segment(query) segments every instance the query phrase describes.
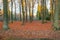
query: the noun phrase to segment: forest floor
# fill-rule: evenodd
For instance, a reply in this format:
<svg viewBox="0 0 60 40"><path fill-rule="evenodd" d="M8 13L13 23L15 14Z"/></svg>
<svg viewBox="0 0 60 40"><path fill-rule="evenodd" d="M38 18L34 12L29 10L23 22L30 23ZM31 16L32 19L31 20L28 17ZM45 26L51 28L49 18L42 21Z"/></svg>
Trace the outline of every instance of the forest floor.
<svg viewBox="0 0 60 40"><path fill-rule="evenodd" d="M53 29L52 23L48 21L47 23L42 24L41 21L33 21L31 24L30 22L26 22L26 23L24 23L24 25L22 25L22 22L16 21L17 22L9 23L9 27L10 29L9 30L2 30L3 22L0 22L0 40L5 40L7 39L10 40L11 38L12 40L16 40L17 39L17 40L20 40L20 39L22 40L25 40L26 39L26 40L29 40L29 39L31 40L33 39L36 38L36 40L37 40L37 38L49 38L49 39L53 39L53 40L60 40L60 31L55 31ZM14 39L12 39L13 37ZM16 38L16 39L15 39ZM21 39L22 38L22 39Z"/></svg>

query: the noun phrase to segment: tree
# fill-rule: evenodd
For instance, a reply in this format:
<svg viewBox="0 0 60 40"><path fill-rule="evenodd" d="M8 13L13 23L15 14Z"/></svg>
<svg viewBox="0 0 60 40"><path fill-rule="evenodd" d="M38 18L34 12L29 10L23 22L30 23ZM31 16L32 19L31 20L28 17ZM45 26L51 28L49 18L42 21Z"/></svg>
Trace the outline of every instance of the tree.
<svg viewBox="0 0 60 40"><path fill-rule="evenodd" d="M40 21L41 18L41 8L40 1L38 1L37 13L37 16Z"/></svg>
<svg viewBox="0 0 60 40"><path fill-rule="evenodd" d="M11 0L11 21L13 24L13 0Z"/></svg>
<svg viewBox="0 0 60 40"><path fill-rule="evenodd" d="M53 24L55 30L59 30L60 29L59 24L59 10L60 6L59 8L60 2L60 0L54 0L55 9L54 13L55 11L54 16L54 24L53 22L54 26Z"/></svg>
<svg viewBox="0 0 60 40"><path fill-rule="evenodd" d="M30 22L32 22L32 0L30 0L29 3L29 12Z"/></svg>
<svg viewBox="0 0 60 40"><path fill-rule="evenodd" d="M52 0L50 0L50 9L51 21L53 24L54 20L54 7L53 4L54 6L54 1Z"/></svg>
<svg viewBox="0 0 60 40"><path fill-rule="evenodd" d="M15 1L17 0L14 0L15 8L15 16L14 20L16 21L17 20L16 15L16 2Z"/></svg>
<svg viewBox="0 0 60 40"><path fill-rule="evenodd" d="M22 23L23 21L22 26L24 23L25 18L23 17L25 17L24 12L25 14L24 10L24 6L25 6L24 0L21 0L22 8L22 12L23 18Z"/></svg>
<svg viewBox="0 0 60 40"><path fill-rule="evenodd" d="M45 0L44 5L45 6L40 5L40 1L38 1L38 5L37 10L38 8L37 12L37 16L39 20L42 20L44 17L44 20L47 20L43 22L47 22L48 19L49 21L50 14L49 16L48 10L46 6L46 0ZM43 11L43 15L42 13Z"/></svg>
<svg viewBox="0 0 60 40"><path fill-rule="evenodd" d="M41 0L41 9L42 7L41 14L42 12L41 17L42 23L45 23L46 15L46 10L45 12L46 7L45 9L46 5L46 0Z"/></svg>
<svg viewBox="0 0 60 40"><path fill-rule="evenodd" d="M25 0L25 7L26 19L26 23L28 19L27 18L27 0Z"/></svg>
<svg viewBox="0 0 60 40"><path fill-rule="evenodd" d="M27 16L29 22L30 20L30 9L29 0L27 0L27 14L28 12ZM28 14L29 14L29 15L28 16Z"/></svg>
<svg viewBox="0 0 60 40"><path fill-rule="evenodd" d="M32 0L32 22L33 20L33 10L35 2L35 0Z"/></svg>
<svg viewBox="0 0 60 40"><path fill-rule="evenodd" d="M30 10L30 4L29 0L28 0L28 4L29 12L29 21L31 22Z"/></svg>
<svg viewBox="0 0 60 40"><path fill-rule="evenodd" d="M46 1L47 0L44 0L44 18L45 22L47 22L46 19L46 17L48 13L47 12Z"/></svg>
<svg viewBox="0 0 60 40"><path fill-rule="evenodd" d="M6 30L8 29L8 0L3 0L3 6L4 18L3 29Z"/></svg>
<svg viewBox="0 0 60 40"><path fill-rule="evenodd" d="M21 15L21 0L18 1L19 5L20 17L20 22L22 20Z"/></svg>

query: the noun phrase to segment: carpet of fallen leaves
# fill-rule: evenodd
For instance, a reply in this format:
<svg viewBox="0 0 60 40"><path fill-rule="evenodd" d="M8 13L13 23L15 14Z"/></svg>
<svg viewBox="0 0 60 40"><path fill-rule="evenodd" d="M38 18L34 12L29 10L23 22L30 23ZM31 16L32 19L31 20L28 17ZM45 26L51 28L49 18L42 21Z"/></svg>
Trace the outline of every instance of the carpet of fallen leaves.
<svg viewBox="0 0 60 40"><path fill-rule="evenodd" d="M10 29L5 31L3 30L2 29L3 23L4 22L0 22L0 30L1 30L3 31L0 31L0 39L3 38L14 37L27 38L49 38L60 39L60 31L53 31L53 27L51 22L47 21L49 22L42 24L41 21L37 21L29 22L25 22L23 26L22 23L23 22L15 21L13 23L9 23L8 25Z"/></svg>
<svg viewBox="0 0 60 40"><path fill-rule="evenodd" d="M50 22L48 22L44 24L43 24L39 21L33 21L32 23L30 22L25 22L23 26L22 23L23 22L16 21L18 22L9 23L9 28L15 30L26 30L33 31L46 30L52 30L52 27Z"/></svg>

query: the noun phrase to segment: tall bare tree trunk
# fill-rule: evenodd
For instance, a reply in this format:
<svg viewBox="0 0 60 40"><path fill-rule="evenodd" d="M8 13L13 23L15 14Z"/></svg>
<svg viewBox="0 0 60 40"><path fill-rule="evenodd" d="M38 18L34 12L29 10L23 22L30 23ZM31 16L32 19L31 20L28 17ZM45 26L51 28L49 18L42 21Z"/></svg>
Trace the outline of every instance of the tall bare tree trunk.
<svg viewBox="0 0 60 40"><path fill-rule="evenodd" d="M27 16L27 0L25 0L25 7L26 19L26 23L28 21Z"/></svg>
<svg viewBox="0 0 60 40"><path fill-rule="evenodd" d="M21 15L21 9L22 5L21 4L21 0L17 1L19 2L19 6L20 16L20 22L22 20Z"/></svg>
<svg viewBox="0 0 60 40"><path fill-rule="evenodd" d="M50 6L51 10L50 8L51 20L52 24L54 21L54 7L53 9L54 5L53 7L54 3L53 0L50 0Z"/></svg>
<svg viewBox="0 0 60 40"><path fill-rule="evenodd" d="M13 24L13 0L11 0L11 21Z"/></svg>
<svg viewBox="0 0 60 40"><path fill-rule="evenodd" d="M17 20L16 15L16 2L15 1L17 0L14 0L15 8L15 16L14 20L16 21Z"/></svg>
<svg viewBox="0 0 60 40"><path fill-rule="evenodd" d="M53 24L55 30L60 30L59 23L59 10L60 6L59 8L60 2L60 0L54 0L55 8L54 19L54 24L53 22L54 26Z"/></svg>
<svg viewBox="0 0 60 40"><path fill-rule="evenodd" d="M24 25L24 21L25 19L24 16L25 18L24 12L25 14L24 9L24 0L21 0L22 6L22 14L23 16L22 25Z"/></svg>
<svg viewBox="0 0 60 40"><path fill-rule="evenodd" d="M8 25L8 0L3 0L3 5L4 17L3 29L6 30L9 28Z"/></svg>
<svg viewBox="0 0 60 40"><path fill-rule="evenodd" d="M29 22L30 20L30 9L29 0L27 0L27 16ZM29 14L29 15L28 16L28 14Z"/></svg>
<svg viewBox="0 0 60 40"><path fill-rule="evenodd" d="M29 19L31 23L31 16L30 13L31 15L30 11L30 7L31 9L30 5L30 1L29 4Z"/></svg>
<svg viewBox="0 0 60 40"><path fill-rule="evenodd" d="M42 7L41 14L41 18L43 24L44 22L44 0L41 0L41 9Z"/></svg>
<svg viewBox="0 0 60 40"><path fill-rule="evenodd" d="M35 4L34 0L32 0L32 22L33 20L33 12L34 2Z"/></svg>
<svg viewBox="0 0 60 40"><path fill-rule="evenodd" d="M30 0L29 5L29 12L30 18L30 22L32 22L32 0Z"/></svg>
<svg viewBox="0 0 60 40"><path fill-rule="evenodd" d="M47 10L46 4L46 0L44 0L44 22L47 22L46 18L47 14L46 12Z"/></svg>
<svg viewBox="0 0 60 40"><path fill-rule="evenodd" d="M40 2L40 0L38 0L38 7L37 16L39 21L41 18L41 10L40 5L41 7Z"/></svg>

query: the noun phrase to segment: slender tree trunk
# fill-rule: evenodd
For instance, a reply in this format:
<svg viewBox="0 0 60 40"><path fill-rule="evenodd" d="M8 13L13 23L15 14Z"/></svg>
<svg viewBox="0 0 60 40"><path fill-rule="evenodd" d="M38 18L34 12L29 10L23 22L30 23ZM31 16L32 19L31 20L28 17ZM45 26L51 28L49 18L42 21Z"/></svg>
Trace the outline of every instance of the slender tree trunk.
<svg viewBox="0 0 60 40"><path fill-rule="evenodd" d="M32 1L31 3L32 0L29 2L30 7L29 5L29 12L30 18L30 22L32 22Z"/></svg>
<svg viewBox="0 0 60 40"><path fill-rule="evenodd" d="M37 14L39 21L41 18L41 10L40 5L41 7L40 2L40 0L38 2L38 9Z"/></svg>
<svg viewBox="0 0 60 40"><path fill-rule="evenodd" d="M34 2L33 1L35 0L32 0L32 22L33 20L33 12Z"/></svg>
<svg viewBox="0 0 60 40"><path fill-rule="evenodd" d="M25 1L21 0L22 6L22 15L23 15L22 26L24 23L25 18L24 17L25 17L24 12L25 14L24 9L24 3L23 2Z"/></svg>
<svg viewBox="0 0 60 40"><path fill-rule="evenodd" d="M27 0L27 17L28 21L30 21L29 18L30 20L29 16L30 18L29 9L29 0ZM28 14L29 14L29 15L28 16Z"/></svg>
<svg viewBox="0 0 60 40"><path fill-rule="evenodd" d="M50 0L50 6L51 10L50 8L51 13L50 11L51 15L51 21L53 24L54 20L54 11L53 6L54 8L53 4L53 0Z"/></svg>
<svg viewBox="0 0 60 40"><path fill-rule="evenodd" d="M13 0L11 0L11 21L13 24Z"/></svg>
<svg viewBox="0 0 60 40"><path fill-rule="evenodd" d="M3 0L3 5L4 17L3 29L6 30L8 29L8 0Z"/></svg>
<svg viewBox="0 0 60 40"><path fill-rule="evenodd" d="M41 18L43 24L44 22L44 0L41 0L41 9L42 7L41 14Z"/></svg>
<svg viewBox="0 0 60 40"><path fill-rule="evenodd" d="M21 15L21 0L19 1L19 5L20 15L20 22L22 20Z"/></svg>
<svg viewBox="0 0 60 40"><path fill-rule="evenodd" d="M25 8L26 12L25 10L26 14L26 23L28 21L27 16L27 0L25 0Z"/></svg>
<svg viewBox="0 0 60 40"><path fill-rule="evenodd" d="M46 4L46 0L44 0L44 22L48 22L46 20L46 14L47 16L46 9L47 11Z"/></svg>
<svg viewBox="0 0 60 40"><path fill-rule="evenodd" d="M30 8L30 1L29 4L29 19L31 23L31 14L30 10L31 6Z"/></svg>
<svg viewBox="0 0 60 40"><path fill-rule="evenodd" d="M14 18L15 22L17 20L16 15L16 2L15 1L17 0L14 1L15 7L15 20Z"/></svg>

